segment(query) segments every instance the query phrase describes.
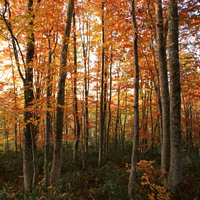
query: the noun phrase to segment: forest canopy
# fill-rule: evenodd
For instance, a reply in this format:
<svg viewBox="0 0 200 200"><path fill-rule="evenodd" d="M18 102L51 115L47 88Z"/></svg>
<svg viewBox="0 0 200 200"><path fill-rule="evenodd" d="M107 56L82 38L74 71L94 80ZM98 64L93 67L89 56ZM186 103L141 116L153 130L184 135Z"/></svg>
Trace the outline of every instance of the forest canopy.
<svg viewBox="0 0 200 200"><path fill-rule="evenodd" d="M66 1L58 0L0 0L0 148L0 152L14 151L18 155L23 151L23 172L24 190L32 193L37 187L42 175L44 180L43 185L58 188L62 175L66 173L62 171L63 154L69 151L72 156L68 162L80 163L82 170L89 168L89 154L94 151L96 158L96 168L100 168L107 166L107 158L119 150L130 154L125 158L128 165L124 169L129 168L131 163L128 194L130 198L137 196L132 175L136 172L138 162L138 170L151 167L151 163L146 163L145 155L158 158L163 187L172 194L171 198L177 199L177 193L180 189L182 181L182 164L184 155L200 155L200 16L200 3L196 0L169 0L117 0L70 0ZM43 151L42 163L43 171L41 172L40 160L38 156ZM147 173L143 176L146 180L152 176ZM128 187L128 175L126 175L127 184ZM171 178L177 175L177 180Z"/></svg>

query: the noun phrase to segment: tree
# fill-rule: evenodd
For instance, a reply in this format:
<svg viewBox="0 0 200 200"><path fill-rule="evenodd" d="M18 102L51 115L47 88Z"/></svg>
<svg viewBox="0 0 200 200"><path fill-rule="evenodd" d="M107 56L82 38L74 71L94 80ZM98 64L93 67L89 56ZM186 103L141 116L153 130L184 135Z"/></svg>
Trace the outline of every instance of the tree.
<svg viewBox="0 0 200 200"><path fill-rule="evenodd" d="M161 87L161 95L162 115L162 140L161 167L164 178L164 183L166 187L167 182L167 173L169 172L170 158L170 109L169 94L168 79L166 51L166 39L164 36L165 32L164 28L162 4L162 0L156 0L156 26L157 46L158 62Z"/></svg>
<svg viewBox="0 0 200 200"><path fill-rule="evenodd" d="M5 17L5 12L6 14L7 10L10 16L10 10L8 1L5 0L5 8L2 16L5 24L7 28L10 33L13 47L14 54L19 73L23 82L24 92L25 107L24 118L24 123L27 125L24 129L23 146L23 163L24 185L25 191L29 190L32 191L36 187L37 183L38 172L37 165L36 145L35 136L35 128L33 124L31 119L33 119L33 114L31 110L33 105L34 96L33 87L33 70L34 48L34 38L33 25L34 27L33 21L34 17L33 13L33 1L29 0L27 5L29 18L28 25L28 32L26 40L26 62L24 62L24 58L18 41L16 37L14 36L11 24ZM18 48L24 65L25 71L25 78L23 75L20 68L18 52L17 51L17 46ZM39 0L36 2L39 3Z"/></svg>
<svg viewBox="0 0 200 200"><path fill-rule="evenodd" d="M74 115L75 127L74 134L75 138L74 142L73 157L76 162L78 158L77 156L78 152L78 148L80 137L80 131L81 133L80 124L80 120L78 110L78 106L77 89L77 61L76 38L76 32L74 29L74 80L73 87L74 103ZM73 25L75 28L76 23L75 22L75 12L73 15Z"/></svg>
<svg viewBox="0 0 200 200"><path fill-rule="evenodd" d="M53 80L52 73L52 65L51 67L52 61L52 57L55 52L57 44L57 35L56 37L56 41L53 49L51 49L51 45L50 34L51 36L50 30L48 34L47 33L48 45L48 51L49 49L48 56L48 60L47 79L47 86L46 90L47 102L46 121L45 138L45 144L44 169L45 173L44 174L45 180L45 184L48 188L49 184L49 170L50 148L50 137L52 134L52 117L50 113L51 104L52 88L52 78Z"/></svg>
<svg viewBox="0 0 200 200"><path fill-rule="evenodd" d="M101 73L101 86L100 103L100 127L99 144L99 154L98 165L99 169L102 165L103 148L104 134L105 128L104 107L104 74L105 70L104 59L104 52L105 54L104 44L105 40L104 35L105 31L104 33L104 1L102 1L102 20L101 18L102 24L102 54Z"/></svg>
<svg viewBox="0 0 200 200"><path fill-rule="evenodd" d="M179 46L178 41L179 35L178 24L179 20L177 4L176 0L169 0L168 3L168 28L169 42L169 59L170 81L170 151L171 155L170 156L170 165L169 178L170 190L172 194L172 199L182 199L180 192L181 187L182 173L182 147L181 116L181 94L180 75L179 52Z"/></svg>
<svg viewBox="0 0 200 200"><path fill-rule="evenodd" d="M128 190L129 195L131 200L133 200L135 195L135 185L136 177L137 159L137 155L139 139L139 100L138 102L139 96L139 65L138 56L137 33L137 26L135 12L135 1L133 0L132 1L130 0L129 2L131 6L131 11L133 27L133 42L134 62L135 75L134 92L134 122L133 135L134 133L133 142L133 146L131 160L131 172L129 177Z"/></svg>
<svg viewBox="0 0 200 200"><path fill-rule="evenodd" d="M71 26L73 12L74 4L74 0L69 0L68 5L67 16L62 44L61 54L60 61L59 78L58 82L57 101L56 114L55 131L53 159L52 169L51 170L50 183L56 187L57 187L59 182L60 176L62 157L62 141L63 127L64 109L63 111L65 92L65 87L66 69L66 65L68 48L69 38L70 38Z"/></svg>

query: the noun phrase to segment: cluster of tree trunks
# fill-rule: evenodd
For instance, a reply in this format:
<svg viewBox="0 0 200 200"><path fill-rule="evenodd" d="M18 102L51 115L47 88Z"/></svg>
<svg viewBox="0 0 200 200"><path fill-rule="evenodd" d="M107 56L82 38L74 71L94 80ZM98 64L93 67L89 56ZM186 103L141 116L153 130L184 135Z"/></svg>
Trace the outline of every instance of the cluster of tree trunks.
<svg viewBox="0 0 200 200"><path fill-rule="evenodd" d="M33 62L35 54L34 33L34 17L33 10L34 4L33 0L29 0L27 6L30 17L30 21L28 23L28 28L26 48L26 61L25 61L19 45L18 41L13 34L11 25L5 16L6 12L10 13L9 10L9 3L5 0L5 9L3 15L3 19L6 26L11 35L14 54L19 73L22 79L24 86L24 93L25 109L27 109L24 113L24 121L26 125L24 129L23 144L23 165L24 185L25 191L33 191L37 184L38 180L38 165L37 161L36 140L37 128L33 124L31 120L38 117L31 111L31 107L35 98L33 88ZM74 4L74 0L70 0L68 4L68 9L65 29L64 32L63 43L61 51L59 80L57 97L56 124L54 148L53 157L53 161L50 179L50 185L58 186L60 175L62 156L62 143L63 121L64 112L63 110L65 90L66 66L67 55L68 47L68 40L70 36L72 16L73 12ZM51 132L51 117L47 109L46 118L46 130L45 153L45 183L47 187L49 184L49 139ZM51 80L50 75L51 71L50 66L53 54L55 49L51 51L49 38L48 36L49 50L49 59L48 63L49 67L47 77L48 75L47 100L48 98L47 108L50 108L49 100L51 96ZM22 61L24 65L25 71L25 78L22 74L19 63L19 57L17 47L18 47ZM36 6L39 6L40 0L37 0ZM36 98L40 98L38 97L39 91L37 90Z"/></svg>
<svg viewBox="0 0 200 200"><path fill-rule="evenodd" d="M152 88L154 87L158 98L158 112L163 117L159 120L160 134L162 142L161 153L161 168L163 175L165 189L171 191L173 199L181 199L180 192L182 169L181 146L181 108L180 85L179 49L178 40L178 18L177 2L173 0L168 1L168 15L167 26L164 26L162 0L156 0L155 8L156 20L156 38L158 62L158 69L156 65L153 43L153 37L151 48L155 68L158 75L151 82L151 91L143 93L142 99L144 104L142 108L142 117L144 121L141 127L144 133L147 132L147 122L150 112L151 124L151 145L149 149L153 152L153 134L158 126L153 124L152 106L149 111L145 108L145 103L151 102ZM25 126L23 134L23 162L24 184L25 190L33 191L38 183L38 169L36 145L36 136L38 129L36 125L32 123L32 119L39 120L39 116L32 111L34 99L40 99L40 91L38 87L34 95L33 84L33 67L35 55L34 20L33 7L40 7L40 0L37 1L35 6L33 0L28 0L27 8L29 16L27 37L26 40L26 59L24 59L19 43L13 33L12 25L6 17L8 12L10 18L9 3L5 0L5 7L2 17L6 27L11 36L14 55L19 74L23 82L25 107L24 118ZM45 182L46 186L52 185L57 187L59 183L62 157L62 145L64 117L65 91L66 93L65 82L67 73L68 43L70 37L72 18L74 28L76 25L74 6L74 0L69 0L60 57L59 75L58 84L55 123L53 161L51 171L49 169L50 136L52 136L52 117L49 111L51 104L50 100L52 95L52 70L51 66L52 58L56 48L58 37L55 38L56 41L53 49L51 47L50 30L47 35L48 43L48 59L47 86L46 90L47 98L46 126L45 141ZM105 28L105 1L102 1L101 8L102 15L101 22L102 28L101 70L99 70L97 76L101 73L100 98L100 105L96 104L95 148L99 150L98 167L101 168L103 161L103 156L108 154L110 137L109 132L111 120L112 80L112 45L110 56L110 72L108 66L108 49L103 45L106 43ZM79 144L81 144L81 150L83 169L85 168L85 163L83 145L84 142L85 152L88 152L89 142L89 113L88 109L89 101L89 55L90 49L88 37L85 45L85 37L83 32L82 44L82 48L84 60L84 82L83 95L84 103L81 115L78 106L77 89L77 60L76 37L76 32L75 30L73 39L74 45L73 49L74 59L73 96L74 132L74 142L73 153L74 161L77 161L78 157ZM134 0L129 0L130 5L133 28L134 78L134 115L133 138L133 147L131 161L131 171L129 179L128 191L131 200L135 198L135 192L136 170L139 139L139 71L138 44L138 31L135 10L136 4ZM120 101L121 91L120 84L118 84L117 95L117 109L115 125L114 144L114 148L117 149L119 133L118 135L119 125L121 126L121 141L122 149L124 149L125 131L125 127L127 116L127 107L124 113L124 125L122 125L120 106ZM194 152L192 135L187 123L186 125L186 132L189 151ZM170 86L168 82L168 76L166 45L168 39ZM187 118L191 113L190 108L185 105L185 117ZM96 92L96 99L99 100L99 87L97 81ZM24 67L25 75L23 76L20 66L20 58ZM99 148L97 142L98 122L99 120ZM149 64L145 54L143 52L147 65ZM127 105L127 95L127 91L124 104ZM17 133L17 124L15 124L15 136ZM108 90L108 79L110 82L110 87ZM145 138L142 143L147 144ZM17 151L17 143L15 143L15 148ZM87 23L87 31L89 31L89 27ZM118 81L120 71L118 69ZM147 152L143 147L143 153ZM150 73L153 73L150 67ZM14 84L14 93L15 91L15 82Z"/></svg>
<svg viewBox="0 0 200 200"><path fill-rule="evenodd" d="M168 41L170 80L170 93L169 95L168 75L166 53L166 41L165 32L166 32L163 21L162 0L156 0L156 28L158 60L160 80L161 96L162 122L162 127L161 131L162 135L161 166L164 180L164 185L167 190L171 192L172 199L181 199L181 195L180 192L182 175L181 130L181 117L180 74L179 57L178 32L178 19L179 21L177 6L177 2L173 0L168 2ZM134 191L136 177L137 155L137 151L139 139L138 97L139 81L139 67L137 43L137 28L135 12L135 0L130 1L134 34L133 50L134 52L135 81L135 88L134 93L135 97L134 106L134 110L133 149L131 163L131 170L128 188L130 199L134 199L135 195L135 189Z"/></svg>

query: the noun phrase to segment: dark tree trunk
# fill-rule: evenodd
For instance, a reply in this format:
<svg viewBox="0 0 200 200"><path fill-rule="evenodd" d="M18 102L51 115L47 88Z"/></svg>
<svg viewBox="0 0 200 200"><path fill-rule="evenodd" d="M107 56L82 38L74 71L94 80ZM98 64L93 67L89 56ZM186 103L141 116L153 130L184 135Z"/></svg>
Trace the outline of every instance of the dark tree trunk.
<svg viewBox="0 0 200 200"><path fill-rule="evenodd" d="M127 113L127 100L128 98L127 93L128 93L126 90L125 104L125 111L124 122L123 126L122 139L122 150L126 149L125 148L125 137L126 127Z"/></svg>
<svg viewBox="0 0 200 200"><path fill-rule="evenodd" d="M115 131L114 138L115 136L114 141L114 147L116 151L117 147L118 142L117 137L119 136L118 132L118 128L120 117L119 109L120 105L120 90L119 75L119 68L118 71L118 92L117 90L118 94L118 99L117 110L117 114L115 124Z"/></svg>
<svg viewBox="0 0 200 200"><path fill-rule="evenodd" d="M95 150L98 151L98 105L99 97L98 99L99 94L98 96L99 90L98 81L97 79L96 90L96 119L95 134ZM97 78L98 80L98 76L99 72L97 72Z"/></svg>
<svg viewBox="0 0 200 200"><path fill-rule="evenodd" d="M109 91L110 89L109 100L108 109L109 115L108 113L109 117L108 115L108 121L106 133L106 144L105 155L108 155L109 139L110 126L111 118L111 108L112 92L112 55L111 53L111 57L110 72L110 86Z"/></svg>
<svg viewBox="0 0 200 200"><path fill-rule="evenodd" d="M35 135L35 127L30 121L31 118L34 118L33 113L30 111L25 111L24 116L24 122L26 123L26 127L24 129L23 150L23 162L24 178L24 182L25 190L30 189L31 192L36 186L37 184L38 173L37 164L36 146ZM32 14L33 1L29 0L28 5L28 10L31 16L31 20L29 22L29 31L27 39L26 50L26 61L25 78L24 85L25 109L29 107L33 106L34 95L33 90L33 69L34 47L34 41L33 24L33 20L34 16Z"/></svg>
<svg viewBox="0 0 200 200"><path fill-rule="evenodd" d="M17 96L16 91L15 80L15 76L14 69L12 69L13 82L13 86L14 100L15 106L17 109ZM17 147L18 149L17 144L17 117L15 114L15 124L14 128L15 138L15 151L17 155Z"/></svg>
<svg viewBox="0 0 200 200"><path fill-rule="evenodd" d="M77 61L76 44L76 32L74 32L74 87L73 91L74 93L74 115L75 125L76 131L74 133L75 137L73 151L73 157L76 162L78 158L78 148L80 137L80 123L78 110L78 106L77 91ZM73 24L74 28L76 24L75 21L75 13L73 13Z"/></svg>
<svg viewBox="0 0 200 200"><path fill-rule="evenodd" d="M99 144L99 152L98 167L99 169L102 165L103 148L103 141L105 128L104 123L105 122L104 115L104 66L105 68L104 63L104 46L102 46L102 62L101 79L101 88L100 105L100 127ZM102 43L103 45L105 41L104 38L104 2L102 2Z"/></svg>

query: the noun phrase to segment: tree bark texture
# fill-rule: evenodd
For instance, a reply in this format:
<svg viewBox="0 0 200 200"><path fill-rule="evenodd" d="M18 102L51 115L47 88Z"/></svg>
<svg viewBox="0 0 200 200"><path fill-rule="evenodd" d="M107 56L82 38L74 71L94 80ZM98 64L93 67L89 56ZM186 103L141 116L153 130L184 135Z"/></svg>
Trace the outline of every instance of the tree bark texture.
<svg viewBox="0 0 200 200"><path fill-rule="evenodd" d="M129 0L129 2L131 5L132 14L133 32L134 30L133 42L134 62L135 74L134 93L134 122L133 135L134 133L133 142L133 146L131 160L131 172L129 178L128 189L128 193L131 200L133 200L135 196L135 184L136 178L137 158L138 147L139 137L139 107L138 103L139 95L139 65L138 56L137 31L137 26L135 12L135 1L133 0Z"/></svg>
<svg viewBox="0 0 200 200"><path fill-rule="evenodd" d="M65 88L66 68L66 63L67 57L68 45L71 29L71 25L73 12L74 4L74 0L69 0L68 5L67 16L65 28L64 32L64 36L62 44L60 61L59 78L58 84L57 101L56 113L55 130L54 147L53 156L53 160L50 179L50 183L54 186L57 187L59 183L61 167L62 157L62 144L63 124L64 112L63 108L64 102L65 92Z"/></svg>
<svg viewBox="0 0 200 200"><path fill-rule="evenodd" d="M158 59L159 70L161 89L161 96L162 116L162 135L161 164L161 168L164 179L164 180L165 187L167 183L166 178L167 180L167 175L169 171L170 159L170 108L169 93L167 68L166 51L166 42L164 36L163 16L162 5L162 0L156 0L156 32Z"/></svg>
<svg viewBox="0 0 200 200"><path fill-rule="evenodd" d="M25 102L24 107L25 107L24 116L24 121L26 125L23 131L23 169L24 183L24 187L25 191L34 189L37 183L37 162L36 151L35 134L34 127L30 120L33 116L32 112L25 110L29 107L33 105L34 96L33 91L33 72L32 63L34 55L34 43L33 24L33 20L34 16L32 13L33 0L28 0L28 12L31 17L28 23L29 31L27 35L26 50L26 64L24 58L17 39L14 35L12 29L11 25L5 17L5 13L8 11L10 18L9 3L5 0L5 8L3 14L3 20L7 28L11 35L13 48L15 59L18 69L19 74L23 82L24 92L24 98ZM21 71L19 62L19 58L17 48L18 47L20 54L25 70L25 79Z"/></svg>
<svg viewBox="0 0 200 200"><path fill-rule="evenodd" d="M181 199L180 189L181 185L182 175L182 154L181 121L181 98L180 91L181 93L180 78L179 52L178 37L179 36L178 25L179 20L178 13L177 2L174 0L170 0L168 3L168 31L169 59L170 81L170 138L171 147L170 168L170 176L169 180L171 193L172 195L172 199L177 199L175 200Z"/></svg>
<svg viewBox="0 0 200 200"><path fill-rule="evenodd" d="M37 163L36 147L35 134L35 129L34 125L30 122L30 119L34 117L31 111L25 111L24 116L24 122L26 123L26 127L24 128L23 147L23 165L24 185L25 191L29 189L31 191L36 187L37 183L38 174ZM34 51L34 42L33 23L33 19L34 17L32 13L33 9L32 10L33 4L33 0L29 0L28 3L28 11L31 16L31 20L29 22L29 32L27 37L26 52L26 66L25 70L24 91L25 105L25 109L33 105L34 96L33 89L33 68L32 63L33 65Z"/></svg>

